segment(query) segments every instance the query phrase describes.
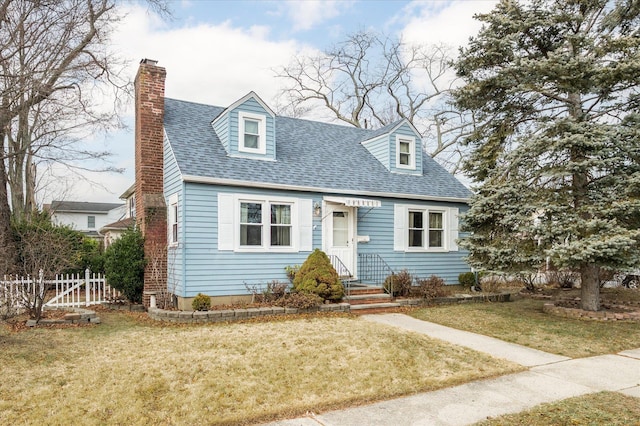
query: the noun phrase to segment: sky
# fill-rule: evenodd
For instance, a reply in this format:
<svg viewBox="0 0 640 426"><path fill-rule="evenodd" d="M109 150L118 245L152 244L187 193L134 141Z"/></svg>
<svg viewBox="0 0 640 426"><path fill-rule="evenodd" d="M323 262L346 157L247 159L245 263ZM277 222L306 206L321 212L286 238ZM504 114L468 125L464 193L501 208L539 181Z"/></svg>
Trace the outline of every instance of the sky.
<svg viewBox="0 0 640 426"><path fill-rule="evenodd" d="M125 16L114 29L111 49L129 63L125 71L133 79L141 58L154 59L167 70L165 96L173 98L226 107L253 90L272 107L283 81L275 77L275 69L288 65L294 56L325 50L356 31L372 29L402 39L407 43L447 44L456 50L480 30L480 24L472 18L474 14L490 12L497 0L438 1L362 0L243 1L177 0L168 2L173 16L164 20L135 2L122 2ZM119 196L134 182L133 102L121 111L123 122L129 128L98 136L86 142L92 149L112 151L110 166L122 169L122 173L84 173L88 181L64 171L56 171L59 178L40 195L42 202L50 202L52 198L81 201L119 202Z"/></svg>

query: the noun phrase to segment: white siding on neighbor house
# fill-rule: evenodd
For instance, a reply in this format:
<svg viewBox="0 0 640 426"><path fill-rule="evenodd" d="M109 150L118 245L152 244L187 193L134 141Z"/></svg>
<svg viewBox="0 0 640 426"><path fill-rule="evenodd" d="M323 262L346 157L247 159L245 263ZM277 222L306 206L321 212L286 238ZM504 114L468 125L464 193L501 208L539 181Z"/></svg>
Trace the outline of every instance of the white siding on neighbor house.
<svg viewBox="0 0 640 426"><path fill-rule="evenodd" d="M367 141L362 144L375 158L389 170L390 170L390 138L388 133L377 138Z"/></svg>
<svg viewBox="0 0 640 426"><path fill-rule="evenodd" d="M393 172L409 174L422 175L422 155L424 155L423 148L420 135L415 133L409 124L405 123L397 128L390 136L390 144L389 142L390 150L390 170ZM399 136L415 137L415 170L411 170L403 168L398 168L396 165L396 136Z"/></svg>
<svg viewBox="0 0 640 426"><path fill-rule="evenodd" d="M259 102L252 98L250 98L232 110L227 112L229 115L229 122L228 126L230 146L229 151L232 155L238 155L256 158L275 159L276 155L275 138L275 119L262 106ZM241 111L253 114L263 115L266 120L266 152L264 155L260 154L253 154L239 151L239 132L238 112Z"/></svg>
<svg viewBox="0 0 640 426"><path fill-rule="evenodd" d="M237 252L232 243L219 247L219 240L233 239L232 232L222 236L218 229L219 223L229 223L236 218L225 211L219 212L220 200L232 200L235 194L252 195L276 200L281 197L298 199L309 210L316 203L322 204L323 197L331 194L254 189L242 187L226 187L186 182L184 186L182 213L180 220L181 242L177 253L184 253L182 276L185 284L176 295L190 298L200 292L213 296L249 294L248 287L264 288L268 282L275 280L286 281L285 266L302 264L311 250L301 250L293 253L255 252ZM406 269L420 277L427 277L432 274L440 275L450 284L457 283L457 275L470 269L462 259L467 254L461 251L436 253L394 252L394 204L408 201L383 198L375 198L381 201L381 207L370 209L361 207L358 212L358 236L369 236L370 242L358 244L358 252L379 254L395 271ZM314 248L322 248L322 218L323 212L321 216L309 215L310 221L304 225L311 227L311 243ZM430 206L466 208L464 204L413 202L410 204L422 204Z"/></svg>
<svg viewBox="0 0 640 426"><path fill-rule="evenodd" d="M54 212L52 215L52 221L57 224L68 226L76 230L86 232L90 231L97 232L101 228L108 224L115 222L124 218L126 213L126 206L115 208L107 212ZM90 228L88 226L89 221L87 217L92 216L95 218L95 226Z"/></svg>

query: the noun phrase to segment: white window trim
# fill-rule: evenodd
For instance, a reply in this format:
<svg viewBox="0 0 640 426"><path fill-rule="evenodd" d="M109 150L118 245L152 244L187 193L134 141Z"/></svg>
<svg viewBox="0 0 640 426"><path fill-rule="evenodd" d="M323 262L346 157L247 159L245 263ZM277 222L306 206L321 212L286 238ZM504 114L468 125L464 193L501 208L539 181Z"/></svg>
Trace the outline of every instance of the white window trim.
<svg viewBox="0 0 640 426"><path fill-rule="evenodd" d="M298 214L298 207L299 199L287 197L266 197L237 194L234 197L235 214L233 219L234 235L234 252L259 253L292 253L300 251L300 222ZM241 226L240 221L241 203L253 203L262 204L263 208L262 229L262 246L244 246L240 245L240 232ZM291 246L271 246L270 241L271 236L270 211L270 206L275 204L278 205L291 205Z"/></svg>
<svg viewBox="0 0 640 426"><path fill-rule="evenodd" d="M256 114L242 111L238 111L238 151L247 153L264 155L266 152L266 123L267 117L264 115ZM245 119L248 119L258 121L258 148L248 148L244 146L245 125Z"/></svg>
<svg viewBox="0 0 640 426"><path fill-rule="evenodd" d="M174 247L179 244L180 236L180 228L178 218L179 214L178 209L178 193L174 193L169 197L168 202L169 206L168 235L169 246ZM176 239L174 241L173 234L173 226L176 225L177 229L176 235Z"/></svg>
<svg viewBox="0 0 640 426"><path fill-rule="evenodd" d="M409 136L400 135L396 135L396 168L401 169L412 170L416 170L416 142L415 137ZM404 165L400 163L400 142L409 142L410 160L409 165Z"/></svg>
<svg viewBox="0 0 640 426"><path fill-rule="evenodd" d="M444 253L458 250L452 235L453 231L457 232L457 229L451 229L455 226L452 222L451 215L456 214L457 216L458 209L438 206L412 205L396 204L394 215L403 215L399 218L395 217L396 224L394 232L403 234L398 236L398 240L395 246L394 251L415 252ZM409 211L415 212L420 210L423 214L423 247L409 247ZM442 234L443 242L442 247L429 247L429 225L428 220L429 213L442 213L443 225Z"/></svg>

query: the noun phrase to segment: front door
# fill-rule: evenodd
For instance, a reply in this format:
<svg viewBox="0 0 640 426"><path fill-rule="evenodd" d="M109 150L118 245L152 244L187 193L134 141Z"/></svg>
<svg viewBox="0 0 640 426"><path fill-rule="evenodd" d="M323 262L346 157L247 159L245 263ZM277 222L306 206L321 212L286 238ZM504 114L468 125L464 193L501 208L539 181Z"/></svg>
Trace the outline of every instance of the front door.
<svg viewBox="0 0 640 426"><path fill-rule="evenodd" d="M356 274L356 257L355 226L355 208L336 205L327 204L327 212L324 217L323 224L324 235L323 239L325 252L330 256L337 256L348 270L348 272L339 270L339 264L336 268L339 275L343 276L349 274L355 278Z"/></svg>

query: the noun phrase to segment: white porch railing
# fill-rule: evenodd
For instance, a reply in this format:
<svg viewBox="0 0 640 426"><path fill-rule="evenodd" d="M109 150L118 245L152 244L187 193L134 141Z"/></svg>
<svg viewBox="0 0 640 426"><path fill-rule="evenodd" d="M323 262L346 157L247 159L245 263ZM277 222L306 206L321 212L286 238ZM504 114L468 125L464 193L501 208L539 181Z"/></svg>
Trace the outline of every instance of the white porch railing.
<svg viewBox="0 0 640 426"><path fill-rule="evenodd" d="M75 274L57 275L53 280L44 280L42 274L38 278L30 277L4 277L0 282L0 304L19 307L23 300L21 296L25 290L38 288L50 298L43 305L49 307L79 307L99 304L120 296L120 292L110 287L107 283L104 275L92 273L87 269L84 274Z"/></svg>

